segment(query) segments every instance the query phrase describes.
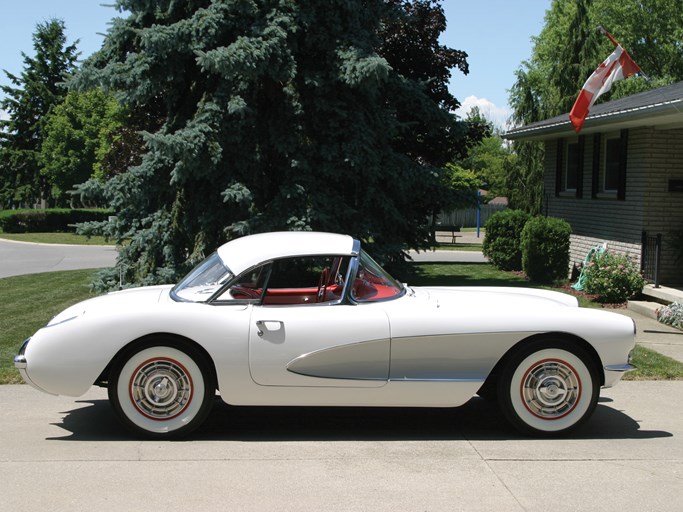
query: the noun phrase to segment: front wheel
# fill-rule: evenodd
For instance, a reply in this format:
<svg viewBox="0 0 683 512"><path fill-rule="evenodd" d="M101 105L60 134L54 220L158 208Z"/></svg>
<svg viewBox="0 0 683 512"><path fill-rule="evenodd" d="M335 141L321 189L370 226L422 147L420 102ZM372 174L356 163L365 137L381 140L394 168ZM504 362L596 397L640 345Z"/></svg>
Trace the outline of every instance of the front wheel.
<svg viewBox="0 0 683 512"><path fill-rule="evenodd" d="M126 426L138 435L155 438L177 438L188 434L200 426L210 412L215 392L214 380L206 359L190 345L169 346L163 345L148 345L135 352L122 357L113 365L108 391L110 401L116 413Z"/></svg>
<svg viewBox="0 0 683 512"><path fill-rule="evenodd" d="M500 406L504 415L514 427L524 433L544 436L564 434L574 429L584 422L592 413L597 405L600 383L595 363L581 347L562 341L549 342L541 340L531 343L514 354L504 369L498 384L498 393Z"/></svg>

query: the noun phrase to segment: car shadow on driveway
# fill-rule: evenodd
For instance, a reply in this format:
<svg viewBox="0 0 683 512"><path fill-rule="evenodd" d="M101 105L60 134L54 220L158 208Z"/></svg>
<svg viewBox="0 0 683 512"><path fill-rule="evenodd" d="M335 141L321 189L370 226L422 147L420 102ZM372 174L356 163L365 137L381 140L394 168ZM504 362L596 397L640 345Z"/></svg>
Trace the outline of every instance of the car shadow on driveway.
<svg viewBox="0 0 683 512"><path fill-rule="evenodd" d="M511 440L528 439L518 433L504 420L495 403L477 398L458 408L383 408L361 407L263 407L229 406L217 398L214 409L204 425L186 440L193 441L214 441L219 440L253 442L296 441L399 441L450 440ZM115 417L107 400L76 401L79 407L65 412L62 422L53 424L69 432L63 436L48 438L52 440L73 441L127 441L134 439ZM652 430L641 430L638 422L622 412L607 405L612 400L603 398L586 424L565 438L574 439L645 439L671 437L671 432Z"/></svg>

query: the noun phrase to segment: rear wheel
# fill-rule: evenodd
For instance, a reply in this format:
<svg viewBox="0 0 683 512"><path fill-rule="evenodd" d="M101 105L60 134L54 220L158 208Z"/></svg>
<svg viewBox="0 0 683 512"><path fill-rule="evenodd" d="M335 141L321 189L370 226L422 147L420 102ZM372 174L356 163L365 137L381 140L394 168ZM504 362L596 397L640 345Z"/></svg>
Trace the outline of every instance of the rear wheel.
<svg viewBox="0 0 683 512"><path fill-rule="evenodd" d="M500 406L503 413L513 426L522 432L535 435L560 435L575 429L591 415L597 405L600 383L597 366L582 348L574 344L563 341L538 340L524 347L511 357L501 374L498 384L498 394Z"/></svg>
<svg viewBox="0 0 683 512"><path fill-rule="evenodd" d="M122 422L137 435L159 438L183 437L200 426L210 412L215 392L214 380L205 357L190 344L147 344L136 351L122 356L113 366L108 389L110 402Z"/></svg>

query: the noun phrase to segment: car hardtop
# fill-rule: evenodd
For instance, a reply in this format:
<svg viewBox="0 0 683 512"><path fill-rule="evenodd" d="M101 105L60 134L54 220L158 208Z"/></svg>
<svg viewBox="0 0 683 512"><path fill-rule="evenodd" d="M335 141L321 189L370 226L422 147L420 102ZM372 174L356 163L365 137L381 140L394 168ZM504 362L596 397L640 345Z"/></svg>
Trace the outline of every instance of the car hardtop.
<svg viewBox="0 0 683 512"><path fill-rule="evenodd" d="M275 232L250 235L230 241L218 248L218 254L221 259L234 275L238 275L262 262L296 256L312 256L325 255L354 256L358 254L360 247L360 242L347 235L319 232Z"/></svg>

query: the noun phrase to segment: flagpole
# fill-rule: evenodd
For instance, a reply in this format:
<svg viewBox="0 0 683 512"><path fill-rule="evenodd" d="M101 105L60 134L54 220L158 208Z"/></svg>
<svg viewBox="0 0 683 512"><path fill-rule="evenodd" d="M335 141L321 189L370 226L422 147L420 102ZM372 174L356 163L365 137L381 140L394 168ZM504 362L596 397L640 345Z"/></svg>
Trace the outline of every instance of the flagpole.
<svg viewBox="0 0 683 512"><path fill-rule="evenodd" d="M619 44L615 39L602 25L598 25L598 30L599 30L613 43L615 47L619 46Z"/></svg>

